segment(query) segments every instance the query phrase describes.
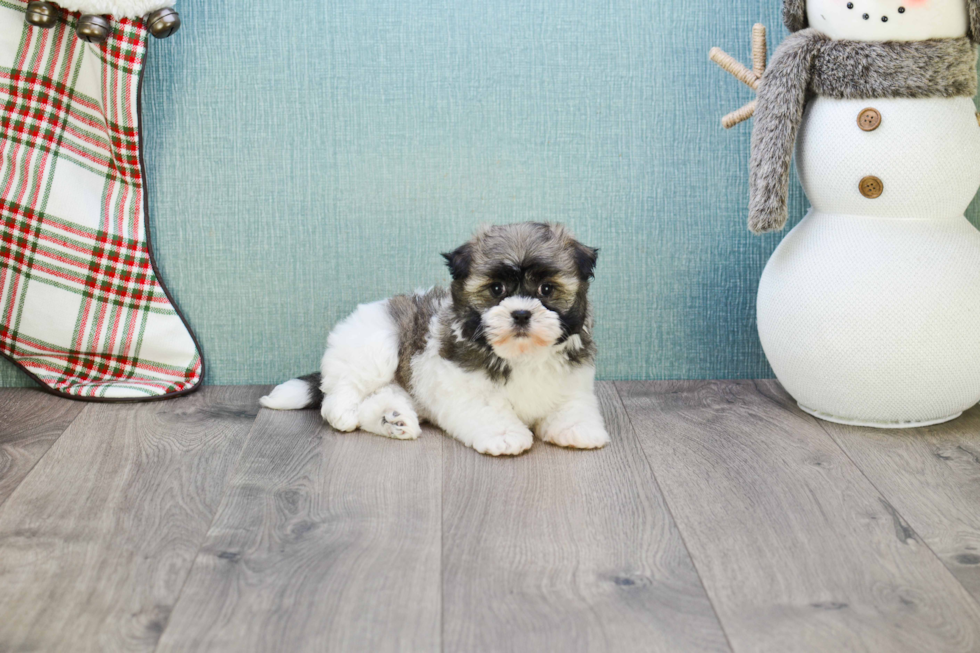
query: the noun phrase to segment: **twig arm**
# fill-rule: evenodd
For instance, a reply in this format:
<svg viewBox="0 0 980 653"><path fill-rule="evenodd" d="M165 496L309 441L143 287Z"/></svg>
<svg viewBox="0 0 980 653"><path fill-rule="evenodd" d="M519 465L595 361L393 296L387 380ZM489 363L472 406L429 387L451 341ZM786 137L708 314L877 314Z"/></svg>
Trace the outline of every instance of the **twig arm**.
<svg viewBox="0 0 980 653"><path fill-rule="evenodd" d="M710 59L720 67L754 90L757 90L760 81L760 77L740 63L728 54L716 46L709 53Z"/></svg>
<svg viewBox="0 0 980 653"><path fill-rule="evenodd" d="M723 117L722 124L725 129L730 129L739 124L748 120L754 116L756 109L756 101L752 101L741 108Z"/></svg>
<svg viewBox="0 0 980 653"><path fill-rule="evenodd" d="M767 37L766 27L760 23L753 26L753 41L752 45L753 57L753 71L760 79L764 74L766 69L768 56Z"/></svg>
<svg viewBox="0 0 980 653"><path fill-rule="evenodd" d="M718 47L712 48L709 53L710 60L742 82L757 92L767 67L768 52L767 41L767 30L763 24L755 24L752 31L752 71ZM756 111L757 101L752 101L739 109L723 117L722 124L724 128L729 129L753 117Z"/></svg>

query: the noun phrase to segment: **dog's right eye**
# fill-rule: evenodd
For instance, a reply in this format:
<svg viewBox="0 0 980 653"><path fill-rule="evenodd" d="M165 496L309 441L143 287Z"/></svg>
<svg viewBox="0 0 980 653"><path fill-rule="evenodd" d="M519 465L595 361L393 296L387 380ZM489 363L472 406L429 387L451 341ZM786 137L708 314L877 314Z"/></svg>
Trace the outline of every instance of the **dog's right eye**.
<svg viewBox="0 0 980 653"><path fill-rule="evenodd" d="M502 296L504 292L504 287L502 283L498 282L494 282L494 283L490 285L490 292L496 299Z"/></svg>

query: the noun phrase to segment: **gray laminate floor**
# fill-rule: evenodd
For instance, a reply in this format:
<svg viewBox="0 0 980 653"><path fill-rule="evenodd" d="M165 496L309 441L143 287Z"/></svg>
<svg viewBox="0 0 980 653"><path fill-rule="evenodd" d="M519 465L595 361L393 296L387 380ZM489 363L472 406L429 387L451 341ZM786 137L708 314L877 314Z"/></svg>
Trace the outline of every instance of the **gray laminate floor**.
<svg viewBox="0 0 980 653"><path fill-rule="evenodd" d="M753 651L980 652L980 409L951 424L913 431L877 431L824 424L800 412L775 382L600 383L600 398L614 444L599 452L573 452L541 444L517 459L487 459L429 428L417 442L399 442L362 434L338 435L322 424L317 412L259 412L256 401L265 388L213 387L185 399L135 406L77 404L28 390L0 390L0 651L282 651L534 651Z"/></svg>

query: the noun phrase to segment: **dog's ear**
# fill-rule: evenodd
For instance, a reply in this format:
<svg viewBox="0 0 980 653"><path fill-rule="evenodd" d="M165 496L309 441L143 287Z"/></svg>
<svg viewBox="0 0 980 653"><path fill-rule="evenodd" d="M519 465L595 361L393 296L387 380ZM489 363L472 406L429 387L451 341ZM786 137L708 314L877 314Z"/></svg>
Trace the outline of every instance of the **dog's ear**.
<svg viewBox="0 0 980 653"><path fill-rule="evenodd" d="M472 245L468 242L452 252L442 254L446 261L453 280L457 281L465 279L469 274L472 261Z"/></svg>
<svg viewBox="0 0 980 653"><path fill-rule="evenodd" d="M587 281L594 278L594 272L597 261L599 249L586 246L576 241L574 245L574 257L580 276L583 281Z"/></svg>

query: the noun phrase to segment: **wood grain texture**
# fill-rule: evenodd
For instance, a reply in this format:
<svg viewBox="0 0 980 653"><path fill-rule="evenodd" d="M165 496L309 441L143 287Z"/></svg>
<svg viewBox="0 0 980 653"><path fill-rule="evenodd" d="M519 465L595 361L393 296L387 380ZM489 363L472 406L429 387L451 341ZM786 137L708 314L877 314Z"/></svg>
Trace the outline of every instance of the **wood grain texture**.
<svg viewBox="0 0 980 653"><path fill-rule="evenodd" d="M443 599L445 651L729 651L717 620L626 417L621 402L611 384L599 384L599 396L613 441L604 451L569 451L538 442L528 454L515 459L493 459L480 455L450 439L445 440Z"/></svg>
<svg viewBox="0 0 980 653"><path fill-rule="evenodd" d="M71 424L0 511L0 651L153 651L218 506L223 489L254 420L261 388L207 388L189 397L142 405L91 405Z"/></svg>
<svg viewBox="0 0 980 653"><path fill-rule="evenodd" d="M0 507L40 459L83 409L86 404L56 397L34 389L0 389Z"/></svg>
<svg viewBox="0 0 980 653"><path fill-rule="evenodd" d="M974 408L959 419L947 424L913 430L885 430L851 427L825 422L818 422L938 556L958 580L980 602L980 408ZM796 403L786 395L788 406Z"/></svg>
<svg viewBox="0 0 980 653"><path fill-rule="evenodd" d="M159 652L217 651L298 653L304 651L438 651L440 646L440 604L441 434L427 428L420 440L404 442L361 433L337 434L324 425L318 411L281 412L262 411L207 539L160 646Z"/></svg>
<svg viewBox="0 0 980 653"><path fill-rule="evenodd" d="M817 424L782 405L766 386L748 382L617 383L645 450L735 651L910 651L980 651L980 608L891 504L873 486Z"/></svg>

